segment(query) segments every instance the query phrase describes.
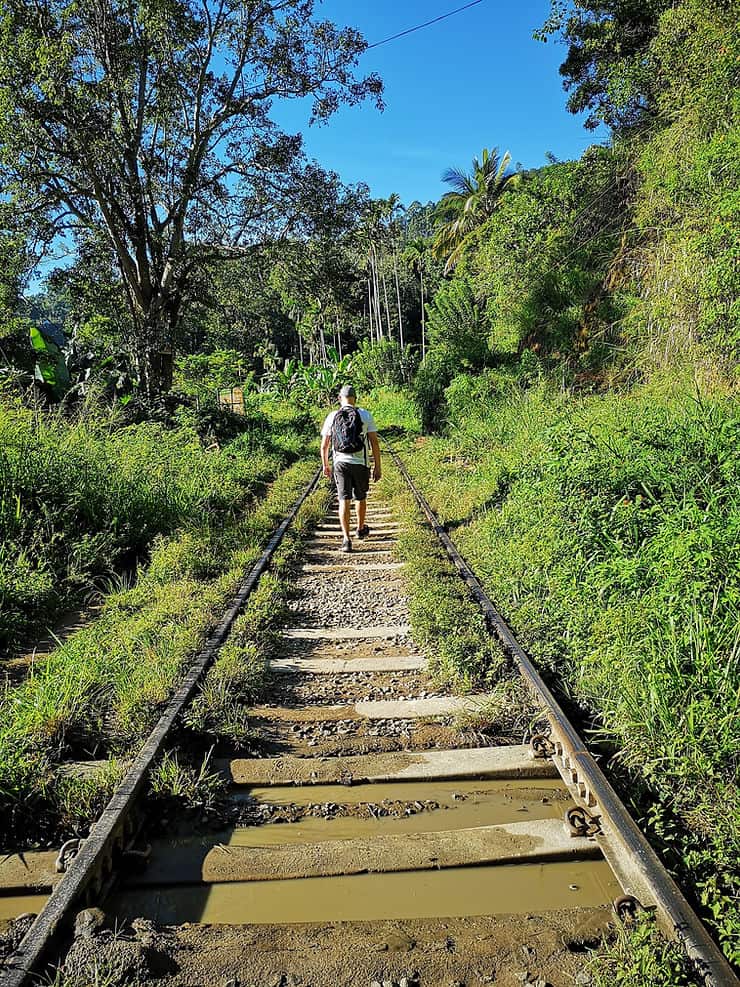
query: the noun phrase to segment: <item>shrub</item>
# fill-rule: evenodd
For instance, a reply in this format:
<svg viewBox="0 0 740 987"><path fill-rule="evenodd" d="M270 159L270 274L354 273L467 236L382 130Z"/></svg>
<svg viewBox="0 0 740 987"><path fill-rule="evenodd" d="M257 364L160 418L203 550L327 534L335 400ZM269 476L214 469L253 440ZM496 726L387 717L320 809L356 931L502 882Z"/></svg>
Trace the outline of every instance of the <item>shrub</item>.
<svg viewBox="0 0 740 987"><path fill-rule="evenodd" d="M410 383L418 362L414 351L408 348L402 350L398 342L387 340L371 343L364 339L352 356L351 373L352 381L357 389L368 391L376 387L400 388Z"/></svg>

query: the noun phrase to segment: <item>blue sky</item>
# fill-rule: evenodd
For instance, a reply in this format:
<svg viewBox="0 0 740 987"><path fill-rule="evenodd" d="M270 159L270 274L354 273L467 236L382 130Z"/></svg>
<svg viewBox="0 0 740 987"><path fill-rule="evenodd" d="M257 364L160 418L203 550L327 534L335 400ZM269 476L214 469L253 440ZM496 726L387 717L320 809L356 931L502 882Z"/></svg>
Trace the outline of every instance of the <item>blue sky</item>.
<svg viewBox="0 0 740 987"><path fill-rule="evenodd" d="M522 0L518 3L484 0L480 4L428 28L365 53L361 61L362 71L378 71L385 83L386 109L382 114L370 106L344 108L323 127L306 127L306 108L298 104L276 108L275 117L287 130L304 132L307 153L349 183L365 181L374 196L385 197L396 191L404 203L437 199L446 189L439 177L448 166L466 166L486 146L511 151L513 161L530 168L544 164L547 150L561 159L577 158L597 137L584 130L580 119L567 112L558 68L566 52L560 44L533 41L532 34L547 18L550 0ZM326 0L317 6L318 16L359 28L370 44L462 5L464 0Z"/></svg>

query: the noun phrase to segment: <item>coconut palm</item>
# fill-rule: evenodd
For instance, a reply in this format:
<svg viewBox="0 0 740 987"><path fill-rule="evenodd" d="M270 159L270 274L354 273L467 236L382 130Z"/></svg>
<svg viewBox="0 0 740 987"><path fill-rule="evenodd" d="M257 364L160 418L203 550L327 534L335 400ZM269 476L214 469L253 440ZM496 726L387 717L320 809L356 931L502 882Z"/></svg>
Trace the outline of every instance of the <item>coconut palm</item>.
<svg viewBox="0 0 740 987"><path fill-rule="evenodd" d="M408 242L403 254L403 258L407 265L418 274L420 282L421 308L422 350L422 357L426 357L426 335L424 266L429 244L424 238L419 237L413 239Z"/></svg>
<svg viewBox="0 0 740 987"><path fill-rule="evenodd" d="M471 173L455 168L448 169L442 176L444 182L453 188L442 197L437 208L438 226L433 245L435 255L446 262L445 273L449 273L459 260L463 246L472 232L492 215L502 195L518 176L508 171L512 156L508 151L500 157L497 147L490 150L484 148L481 159L473 158Z"/></svg>

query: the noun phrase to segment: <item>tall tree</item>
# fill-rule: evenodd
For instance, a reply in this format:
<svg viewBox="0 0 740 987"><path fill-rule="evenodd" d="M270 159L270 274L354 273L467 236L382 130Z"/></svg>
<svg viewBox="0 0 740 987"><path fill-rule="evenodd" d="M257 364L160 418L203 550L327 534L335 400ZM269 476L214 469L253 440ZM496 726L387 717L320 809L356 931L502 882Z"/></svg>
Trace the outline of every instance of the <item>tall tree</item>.
<svg viewBox="0 0 740 987"><path fill-rule="evenodd" d="M429 247L429 242L420 236L408 242L403 253L403 258L407 265L418 274L420 285L421 319L422 358L426 357L426 319L425 264Z"/></svg>
<svg viewBox="0 0 740 987"><path fill-rule="evenodd" d="M500 157L497 147L490 150L484 148L480 160L474 157L470 173L456 168L448 169L442 176L445 183L451 186L451 191L443 196L437 208L438 225L433 245L435 255L446 262L445 273L449 272L458 262L462 249L470 234L490 217L495 209L501 196L511 185L517 177L509 171L511 156L508 151Z"/></svg>
<svg viewBox="0 0 740 987"><path fill-rule="evenodd" d="M298 218L324 197L324 175L301 159L301 139L281 133L268 116L274 99L312 97L312 120L325 121L343 102L356 103L371 95L380 104L382 84L375 74L357 79L353 70L367 43L356 31L313 19L316 0L55 0L2 0L0 26L0 187L29 213L48 217L56 234L82 229L103 231L114 249L132 318L131 355L144 397L151 401L168 386L168 371L188 286L198 269L215 258L231 258L261 239L294 230Z"/></svg>
<svg viewBox="0 0 740 987"><path fill-rule="evenodd" d="M18 223L18 218L11 202L0 203L0 377L20 371L27 373L32 369L33 363L28 320L22 314L22 297L32 265L28 230Z"/></svg>
<svg viewBox="0 0 740 987"><path fill-rule="evenodd" d="M568 109L574 113L588 112L585 128L594 129L603 123L613 128L625 128L640 124L655 113L657 96L661 85L660 77L648 56L649 46L658 31L660 15L669 8L676 6L675 0L551 0L551 15L534 37L544 41L553 35L568 46L568 53L560 68L564 88L569 92Z"/></svg>

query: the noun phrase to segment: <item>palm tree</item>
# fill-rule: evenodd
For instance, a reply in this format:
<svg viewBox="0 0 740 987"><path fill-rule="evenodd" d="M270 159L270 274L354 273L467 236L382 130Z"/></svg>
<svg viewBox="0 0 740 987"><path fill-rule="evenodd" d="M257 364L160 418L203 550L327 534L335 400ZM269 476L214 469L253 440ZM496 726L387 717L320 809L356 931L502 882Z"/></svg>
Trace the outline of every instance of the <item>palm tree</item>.
<svg viewBox="0 0 740 987"><path fill-rule="evenodd" d="M424 264L429 242L423 238L419 237L409 241L404 251L403 256L404 261L419 275L420 283L421 307L422 351L422 358L426 357L426 335L425 302Z"/></svg>
<svg viewBox="0 0 740 987"><path fill-rule="evenodd" d="M434 239L433 248L435 255L446 262L445 273L449 273L459 261L463 246L472 232L492 215L502 195L519 176L508 171L512 156L508 151L500 158L497 147L490 150L483 148L481 160L474 157L470 174L456 168L448 169L442 176L443 181L453 188L441 198L437 210L438 228Z"/></svg>

